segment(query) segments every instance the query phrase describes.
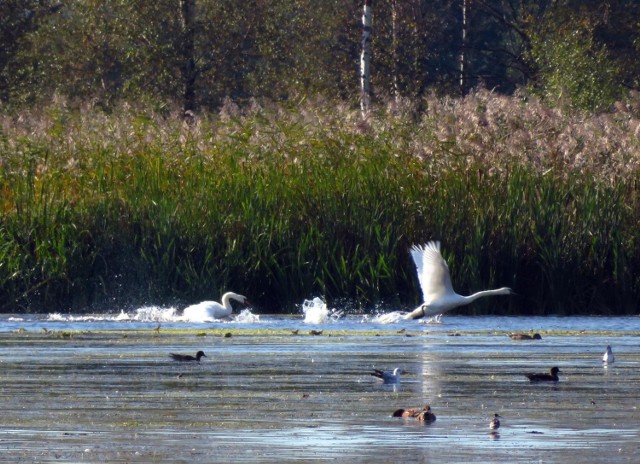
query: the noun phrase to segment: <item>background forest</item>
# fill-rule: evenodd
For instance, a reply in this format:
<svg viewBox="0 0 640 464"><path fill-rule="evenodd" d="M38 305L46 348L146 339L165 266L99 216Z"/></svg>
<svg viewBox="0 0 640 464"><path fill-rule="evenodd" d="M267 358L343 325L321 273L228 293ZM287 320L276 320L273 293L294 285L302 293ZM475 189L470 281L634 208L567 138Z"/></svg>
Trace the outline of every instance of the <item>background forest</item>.
<svg viewBox="0 0 640 464"><path fill-rule="evenodd" d="M237 1L159 0L77 0L66 2L47 0L4 0L0 5L0 101L14 106L39 104L57 94L75 101L89 101L106 109L118 101L180 102L190 109L216 110L226 97L238 102L251 98L285 100L305 95L324 94L349 100L357 91L363 1L345 0L257 0ZM435 0L373 1L374 25L372 87L380 99L393 94L417 99L431 92L447 95L462 95L479 85L507 94L526 86L554 99L563 97L588 109L605 109L628 88L638 88L640 72L639 3L632 0Z"/></svg>
<svg viewBox="0 0 640 464"><path fill-rule="evenodd" d="M0 311L68 309L78 310L146 303L181 303L218 297L225 289L244 293L263 311L291 310L305 298L321 295L331 303L344 299L360 310L383 304L412 306L421 298L407 249L414 243L440 238L459 293L505 284L514 288L519 297L479 303L464 311L522 314L635 312L640 298L640 213L638 193L640 157L640 3L636 1L374 0L371 75L373 106L366 116L358 111L363 1L259 0L127 0L97 1L3 0L0 9Z"/></svg>

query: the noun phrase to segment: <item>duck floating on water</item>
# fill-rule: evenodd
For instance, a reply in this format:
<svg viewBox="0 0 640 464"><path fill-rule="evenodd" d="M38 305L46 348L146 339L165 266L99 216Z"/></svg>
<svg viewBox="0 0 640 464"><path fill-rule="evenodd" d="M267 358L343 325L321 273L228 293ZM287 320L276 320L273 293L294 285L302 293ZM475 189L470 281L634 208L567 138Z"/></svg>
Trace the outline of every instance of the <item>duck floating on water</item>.
<svg viewBox="0 0 640 464"><path fill-rule="evenodd" d="M541 340L542 338L540 334L536 333L532 335L521 333L513 333L508 336L513 340Z"/></svg>
<svg viewBox="0 0 640 464"><path fill-rule="evenodd" d="M169 355L174 361L185 362L200 362L200 361L202 357L207 357L203 351L198 351L195 356L171 353Z"/></svg>
<svg viewBox="0 0 640 464"><path fill-rule="evenodd" d="M555 366L550 369L550 373L530 373L524 374L529 380L531 382L558 382L559 380L558 374L561 370Z"/></svg>
<svg viewBox="0 0 640 464"><path fill-rule="evenodd" d="M413 418L420 422L434 422L436 418L435 414L431 410L430 405L426 405L422 408L397 409L392 415L392 417Z"/></svg>

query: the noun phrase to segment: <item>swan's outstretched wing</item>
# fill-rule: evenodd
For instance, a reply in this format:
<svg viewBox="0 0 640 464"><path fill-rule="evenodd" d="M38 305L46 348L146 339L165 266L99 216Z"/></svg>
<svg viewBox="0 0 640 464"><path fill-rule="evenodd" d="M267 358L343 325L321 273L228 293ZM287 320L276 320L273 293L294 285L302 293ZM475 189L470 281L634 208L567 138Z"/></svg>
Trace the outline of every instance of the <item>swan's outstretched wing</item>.
<svg viewBox="0 0 640 464"><path fill-rule="evenodd" d="M440 242L433 241L423 245L415 245L411 248L410 252L416 266L419 281L423 294L424 302L429 302L448 294L454 294L448 267L440 252Z"/></svg>

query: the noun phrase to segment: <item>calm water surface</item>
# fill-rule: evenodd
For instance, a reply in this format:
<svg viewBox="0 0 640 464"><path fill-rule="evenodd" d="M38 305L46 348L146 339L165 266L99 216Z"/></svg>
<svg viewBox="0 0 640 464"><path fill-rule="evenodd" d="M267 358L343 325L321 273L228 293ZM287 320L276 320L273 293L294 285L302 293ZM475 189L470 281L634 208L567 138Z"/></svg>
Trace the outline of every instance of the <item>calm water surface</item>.
<svg viewBox="0 0 640 464"><path fill-rule="evenodd" d="M304 324L300 317L276 316L246 317L234 322L187 324L165 314L145 312L146 316L121 314L80 317L53 315L0 315L0 462L325 462L638 462L640 451L640 413L638 409L640 370L640 318L562 318L444 317L441 324L431 325L410 321L381 325L371 318L349 317L319 325ZM396 408L421 406L429 403L438 419L430 425L389 417ZM402 368L405 373L399 386L381 385L369 374L374 367L384 369ZM524 372L544 372L556 364L562 370L559 384L529 384ZM201 348L207 355L200 364L174 363L167 357L170 352L195 354ZM537 331L544 337L538 341L511 341L507 333ZM607 344L612 345L617 361L604 369L600 358ZM499 434L489 434L489 420L497 412L503 417ZM322 335L310 335L310 330L322 330Z"/></svg>

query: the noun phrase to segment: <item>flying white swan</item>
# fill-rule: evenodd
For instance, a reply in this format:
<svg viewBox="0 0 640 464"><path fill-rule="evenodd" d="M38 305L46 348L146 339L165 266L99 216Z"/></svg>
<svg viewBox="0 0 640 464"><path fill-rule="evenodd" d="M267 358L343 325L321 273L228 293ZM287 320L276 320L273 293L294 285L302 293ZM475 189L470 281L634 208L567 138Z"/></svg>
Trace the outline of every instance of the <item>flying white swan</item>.
<svg viewBox="0 0 640 464"><path fill-rule="evenodd" d="M186 307L183 312L183 319L188 322L207 322L228 317L231 315L233 309L230 302L231 299L241 302L243 304L249 304L249 302L245 296L231 292L227 292L222 297L222 304L214 301L205 301Z"/></svg>
<svg viewBox="0 0 640 464"><path fill-rule="evenodd" d="M419 281L423 295L424 303L403 318L408 319L415 319L440 315L456 307L469 304L479 298L492 295L507 295L512 294L512 289L505 287L493 290L486 290L467 296L458 295L453 289L448 267L440 252L440 241L431 241L424 245L414 245L410 251L416 266Z"/></svg>

